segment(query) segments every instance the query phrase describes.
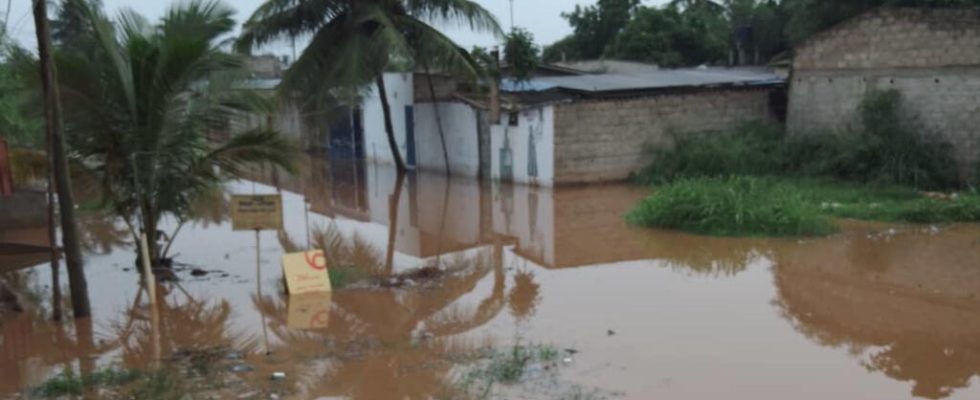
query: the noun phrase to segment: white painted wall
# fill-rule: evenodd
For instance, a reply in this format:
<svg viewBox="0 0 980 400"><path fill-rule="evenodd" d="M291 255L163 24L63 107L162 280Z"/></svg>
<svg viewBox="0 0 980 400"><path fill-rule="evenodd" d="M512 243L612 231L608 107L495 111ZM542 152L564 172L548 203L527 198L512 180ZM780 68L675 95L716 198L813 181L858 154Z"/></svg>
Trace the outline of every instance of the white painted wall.
<svg viewBox="0 0 980 400"><path fill-rule="evenodd" d="M509 126L507 113L502 114L501 125L495 125L491 127L491 175L494 180L504 180L504 168L501 155L503 150L508 149L512 160L513 182L552 187L554 182L554 106L548 105L519 112L518 126Z"/></svg>
<svg viewBox="0 0 980 400"><path fill-rule="evenodd" d="M461 179L449 179L441 173L417 172L405 178L397 205L396 248L398 254L424 259L448 252L478 247L481 237L480 201L481 189L478 181ZM368 164L366 178L370 222L387 226L392 225L393 217L390 212L390 203L395 193L397 174L394 168L386 165Z"/></svg>
<svg viewBox="0 0 980 400"><path fill-rule="evenodd" d="M451 172L456 175L475 177L479 172L479 154L478 117L477 111L471 106L460 102L442 102L440 103L420 103L415 106L418 167L424 170L443 171L445 167L445 161L437 121L441 119L443 130L445 134ZM439 113L437 118L436 109Z"/></svg>
<svg viewBox="0 0 980 400"><path fill-rule="evenodd" d="M364 134L366 159L376 163L395 164L389 148L384 123L384 115L382 105L376 86L372 85L368 94L364 97L363 105ZM384 78L389 103L391 107L392 119L395 136L402 158L407 160L405 107L414 103L414 90L412 74L395 73L385 73Z"/></svg>
<svg viewBox="0 0 980 400"><path fill-rule="evenodd" d="M543 265L554 265L556 260L555 255L556 238L555 225L555 197L551 188L542 188L510 183L497 183L492 186L493 200L491 213L494 233L499 235L517 238L517 250L521 255Z"/></svg>

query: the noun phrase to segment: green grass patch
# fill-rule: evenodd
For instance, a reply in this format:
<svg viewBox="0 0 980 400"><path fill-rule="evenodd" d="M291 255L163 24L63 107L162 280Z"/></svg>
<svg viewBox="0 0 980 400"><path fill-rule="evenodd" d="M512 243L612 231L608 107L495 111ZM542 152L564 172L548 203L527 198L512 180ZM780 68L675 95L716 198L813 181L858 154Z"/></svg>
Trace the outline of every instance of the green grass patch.
<svg viewBox="0 0 980 400"><path fill-rule="evenodd" d="M103 387L114 387L126 385L140 379L142 375L139 371L127 369L106 368L84 376L77 375L69 368L60 374L46 381L32 390L33 394L40 397L50 398L68 396L79 396L92 389Z"/></svg>
<svg viewBox="0 0 980 400"><path fill-rule="evenodd" d="M488 398L492 392L494 386L498 384L510 386L522 383L526 378L529 368L535 365L542 366L547 364L549 369L556 369L562 352L553 347L542 345L522 345L518 343L505 350L495 350L474 366L464 373L459 384L461 390L470 397L479 398Z"/></svg>
<svg viewBox="0 0 980 400"><path fill-rule="evenodd" d="M330 278L331 284L334 289L340 289L356 283L365 281L369 279L370 275L364 268L360 268L356 266L342 266L344 267L332 268L328 268L328 273Z"/></svg>
<svg viewBox="0 0 980 400"><path fill-rule="evenodd" d="M637 206L627 217L629 222L642 226L680 230L693 233L717 236L823 236L837 231L831 220L838 218L888 222L919 223L980 222L980 194L973 191L933 198L910 188L898 186L872 186L829 180L772 178L731 177L682 179L655 188L653 194Z"/></svg>
<svg viewBox="0 0 980 400"><path fill-rule="evenodd" d="M832 233L836 230L829 217L820 212L819 208L788 187L766 179L734 177L730 178L712 178L684 179L658 187L650 197L640 203L627 217L628 221L637 225L662 228L716 236L819 236Z"/></svg>

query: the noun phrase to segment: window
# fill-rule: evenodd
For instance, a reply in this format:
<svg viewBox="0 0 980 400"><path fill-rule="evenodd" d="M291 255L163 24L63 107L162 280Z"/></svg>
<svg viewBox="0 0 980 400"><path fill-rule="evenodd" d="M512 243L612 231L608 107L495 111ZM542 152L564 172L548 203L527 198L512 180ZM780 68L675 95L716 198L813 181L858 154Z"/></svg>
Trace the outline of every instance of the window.
<svg viewBox="0 0 980 400"><path fill-rule="evenodd" d="M519 125L519 113L517 112L510 112L508 116L508 124L511 126L515 126L515 127Z"/></svg>

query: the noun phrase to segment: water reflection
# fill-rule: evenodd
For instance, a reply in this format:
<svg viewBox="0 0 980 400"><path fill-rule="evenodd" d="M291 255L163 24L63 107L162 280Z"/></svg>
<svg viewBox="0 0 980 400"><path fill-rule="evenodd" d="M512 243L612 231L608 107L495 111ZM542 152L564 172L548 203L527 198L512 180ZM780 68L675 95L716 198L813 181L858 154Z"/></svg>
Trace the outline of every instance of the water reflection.
<svg viewBox="0 0 980 400"><path fill-rule="evenodd" d="M980 225L966 225L943 230L900 228L894 235L886 227L856 223L836 237L813 241L711 238L627 227L622 217L647 191L622 185L553 189L491 184L439 175L413 174L400 181L392 169L356 163L331 164L311 158L296 177L265 169L229 187L227 193L283 193L286 225L282 232L232 232L228 222L226 192L203 202L173 249L180 262L212 273L200 279L180 271L183 281L162 285L155 316L132 268L133 256L124 225L94 218L84 224L97 317L87 328L43 322L45 269L19 285L36 291L43 301L16 318L0 318L1 396L34 384L66 367L89 370L116 359L140 368L171 354L209 348L237 349L255 370L243 376L270 391L286 390L296 398L337 397L360 399L409 398L459 398L454 373L457 363L488 345L510 342L516 332L580 350L576 379L626 392L625 398L719 398L718 393L698 392L689 387L712 387L746 398L784 398L799 391L759 391L775 385L773 375L814 385L841 386L841 397L906 394L925 398L970 397L980 364ZM354 267L384 283L393 273L401 277L397 284L340 289L328 296L290 297L284 293L278 259L284 253L313 247L325 249L330 267ZM412 270L443 269L442 275L412 278ZM819 366L792 374L785 366L811 362ZM270 382L272 372L287 372L287 383Z"/></svg>
<svg viewBox="0 0 980 400"><path fill-rule="evenodd" d="M797 330L821 345L847 348L868 371L882 373L895 380L912 382L912 396L934 399L946 398L959 389L968 387L972 378L980 374L980 240L975 227L958 227L939 235L929 229L906 230L893 235L857 234L834 241L817 241L779 252L774 270L779 296L776 304Z"/></svg>

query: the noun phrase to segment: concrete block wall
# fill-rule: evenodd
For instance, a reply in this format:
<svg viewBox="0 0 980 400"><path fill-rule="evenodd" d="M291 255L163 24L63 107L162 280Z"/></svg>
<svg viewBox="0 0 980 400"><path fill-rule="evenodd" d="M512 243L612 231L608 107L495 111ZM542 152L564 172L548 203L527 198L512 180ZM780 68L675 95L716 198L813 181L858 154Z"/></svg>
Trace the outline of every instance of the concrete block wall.
<svg viewBox="0 0 980 400"><path fill-rule="evenodd" d="M857 106L868 91L895 89L902 93L903 105L903 117L906 123L928 140L950 143L957 161L962 179L971 179L975 177L980 149L980 68L947 68L904 70L832 71L811 71L797 72L791 83L788 129L797 134L808 134L837 130L853 130L862 128Z"/></svg>
<svg viewBox="0 0 980 400"><path fill-rule="evenodd" d="M770 121L774 119L770 104L771 88L742 88L712 90L613 100L581 101L557 105L555 111L555 184L566 184L624 180L633 172L643 169L652 161L652 149L672 145L674 135L689 132L722 131L736 127L740 123L759 120Z"/></svg>
<svg viewBox="0 0 980 400"><path fill-rule="evenodd" d="M908 125L928 139L952 143L962 179L968 180L976 178L977 165L980 158L980 10L920 10L883 8L873 11L819 34L796 49L795 68L790 82L788 118L787 124L790 132L797 134L860 128L858 106L863 97L871 90L897 89L903 96L903 117Z"/></svg>
<svg viewBox="0 0 980 400"><path fill-rule="evenodd" d="M850 20L815 36L796 48L794 70L932 67L980 64L980 11L972 9L898 9L881 8Z"/></svg>

